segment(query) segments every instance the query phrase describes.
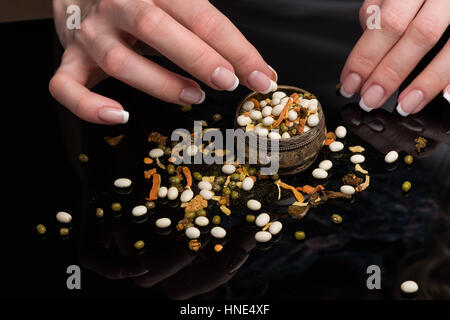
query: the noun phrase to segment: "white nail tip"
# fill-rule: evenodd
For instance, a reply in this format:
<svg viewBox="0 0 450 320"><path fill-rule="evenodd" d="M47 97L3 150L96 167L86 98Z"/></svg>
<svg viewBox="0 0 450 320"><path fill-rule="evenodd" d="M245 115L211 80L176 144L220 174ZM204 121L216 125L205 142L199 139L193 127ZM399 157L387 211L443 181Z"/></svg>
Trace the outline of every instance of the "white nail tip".
<svg viewBox="0 0 450 320"><path fill-rule="evenodd" d="M128 122L129 118L129 112L125 111L122 111L123 117L121 124L124 124Z"/></svg>
<svg viewBox="0 0 450 320"><path fill-rule="evenodd" d="M409 115L409 113L405 112L402 108L400 103L399 103L396 108L397 112L402 116L405 117Z"/></svg>
<svg viewBox="0 0 450 320"><path fill-rule="evenodd" d="M276 82L275 82L272 80L270 80L270 85L268 89L264 91L260 91L260 93L265 94L267 94L268 93L276 90L277 86Z"/></svg>
<svg viewBox="0 0 450 320"><path fill-rule="evenodd" d="M450 103L450 94L447 90L443 93L445 94L443 95L446 100Z"/></svg>
<svg viewBox="0 0 450 320"><path fill-rule="evenodd" d="M278 79L278 75L276 71L269 65L267 66L272 70L275 75L275 80L277 83Z"/></svg>
<svg viewBox="0 0 450 320"><path fill-rule="evenodd" d="M365 111L368 112L372 111L373 109L365 105L364 100L363 102L363 98L361 98L359 104L360 108Z"/></svg>
<svg viewBox="0 0 450 320"><path fill-rule="evenodd" d="M202 97L197 103L194 104L200 104L204 102L206 96L204 91L202 90L201 89Z"/></svg>
<svg viewBox="0 0 450 320"><path fill-rule="evenodd" d="M237 76L235 75L234 74L235 78L235 81L234 85L230 88L226 90L228 91L233 91L237 88L239 84L239 80Z"/></svg>
<svg viewBox="0 0 450 320"><path fill-rule="evenodd" d="M346 92L345 91L342 86L340 89L340 93L343 97L347 98L351 98L354 94L350 94Z"/></svg>

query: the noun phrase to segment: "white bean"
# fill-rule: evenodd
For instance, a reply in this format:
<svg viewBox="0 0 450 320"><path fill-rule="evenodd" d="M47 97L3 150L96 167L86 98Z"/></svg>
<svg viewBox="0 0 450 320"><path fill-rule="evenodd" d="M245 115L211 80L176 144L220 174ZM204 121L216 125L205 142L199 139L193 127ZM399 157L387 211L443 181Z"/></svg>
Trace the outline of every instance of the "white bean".
<svg viewBox="0 0 450 320"><path fill-rule="evenodd" d="M291 137L289 133L288 132L284 132L281 137L283 139L287 139Z"/></svg>
<svg viewBox="0 0 450 320"><path fill-rule="evenodd" d="M147 212L147 208L145 206L141 205L137 206L132 209L132 215L136 217L139 217L145 215Z"/></svg>
<svg viewBox="0 0 450 320"><path fill-rule="evenodd" d="M355 192L355 190L353 186L348 185L344 185L340 187L340 191L345 194L353 195Z"/></svg>
<svg viewBox="0 0 450 320"><path fill-rule="evenodd" d="M255 221L255 224L259 227L263 227L270 222L270 218L269 214L265 213L262 213L258 215Z"/></svg>
<svg viewBox="0 0 450 320"><path fill-rule="evenodd" d="M357 154L352 156L351 155L350 161L355 164L363 163L365 161L365 157L363 155Z"/></svg>
<svg viewBox="0 0 450 320"><path fill-rule="evenodd" d="M228 164L224 164L222 168L222 172L228 175L229 175L235 172L236 168L234 165Z"/></svg>
<svg viewBox="0 0 450 320"><path fill-rule="evenodd" d="M261 108L263 108L267 106L267 104L266 100L261 100L259 103Z"/></svg>
<svg viewBox="0 0 450 320"><path fill-rule="evenodd" d="M175 187L171 187L168 190L168 192L167 196L169 200L175 200L178 196L179 192L177 188Z"/></svg>
<svg viewBox="0 0 450 320"><path fill-rule="evenodd" d="M244 103L242 107L243 110L247 112L253 109L254 107L254 103L251 101L248 101L244 102Z"/></svg>
<svg viewBox="0 0 450 320"><path fill-rule="evenodd" d="M189 145L186 149L186 154L191 157L191 156L195 156L196 155L198 151L198 147L195 145Z"/></svg>
<svg viewBox="0 0 450 320"><path fill-rule="evenodd" d="M237 122L239 126L243 126L243 127L247 126L247 124L251 123L251 119L249 117L242 115L240 115L239 117L238 115Z"/></svg>
<svg viewBox="0 0 450 320"><path fill-rule="evenodd" d="M254 185L254 182L252 178L248 177L246 177L242 182L242 189L246 191L248 191L252 189Z"/></svg>
<svg viewBox="0 0 450 320"><path fill-rule="evenodd" d="M317 126L319 123L319 118L317 114L313 114L308 117L307 122L308 126L313 127Z"/></svg>
<svg viewBox="0 0 450 320"><path fill-rule="evenodd" d="M156 148L154 149L153 149L149 152L149 156L152 158L158 158L163 156L164 155L164 151L162 149Z"/></svg>
<svg viewBox="0 0 450 320"><path fill-rule="evenodd" d="M398 156L399 156L397 152L393 150L393 151L388 152L385 157L385 162L387 163L391 163L395 162L398 158Z"/></svg>
<svg viewBox="0 0 450 320"><path fill-rule="evenodd" d="M260 231L255 234L255 239L257 242L264 243L270 241L272 237L272 234L270 232L264 231Z"/></svg>
<svg viewBox="0 0 450 320"><path fill-rule="evenodd" d="M161 228L161 229L169 227L171 224L171 220L168 218L160 218L155 221L155 225L159 228Z"/></svg>
<svg viewBox="0 0 450 320"><path fill-rule="evenodd" d="M256 110L252 110L250 113L250 118L255 121L257 121L261 119L262 117L262 115L260 111Z"/></svg>
<svg viewBox="0 0 450 320"><path fill-rule="evenodd" d="M272 115L277 116L279 116L281 113L284 107L283 105L279 104L274 107L273 107L272 111Z"/></svg>
<svg viewBox="0 0 450 320"><path fill-rule="evenodd" d="M259 201L252 199L247 202L247 206L250 210L255 211L259 210L261 207L261 203Z"/></svg>
<svg viewBox="0 0 450 320"><path fill-rule="evenodd" d="M336 136L339 138L343 138L345 137L347 133L347 129L343 126L338 126L335 131Z"/></svg>
<svg viewBox="0 0 450 320"><path fill-rule="evenodd" d="M336 141L332 142L329 146L329 149L333 152L338 152L342 150L343 150L344 146L342 142L338 141Z"/></svg>
<svg viewBox="0 0 450 320"><path fill-rule="evenodd" d="M258 136L264 137L268 137L267 136L269 133L268 129L267 129L263 127L258 127L257 129L256 127L256 132Z"/></svg>
<svg viewBox="0 0 450 320"><path fill-rule="evenodd" d="M67 223L71 222L72 218L72 217L69 213L62 211L61 211L57 213L56 216L57 221L61 223Z"/></svg>
<svg viewBox="0 0 450 320"><path fill-rule="evenodd" d="M159 188L158 193L158 197L161 198L165 198L167 196L168 192L168 191L167 187L163 186Z"/></svg>
<svg viewBox="0 0 450 320"><path fill-rule="evenodd" d="M192 239L196 239L200 237L200 230L198 228L194 227L190 227L185 230L185 234L188 238Z"/></svg>
<svg viewBox="0 0 450 320"><path fill-rule="evenodd" d="M209 190L204 189L200 191L200 195L203 199L208 200L209 200L213 197L213 193Z"/></svg>
<svg viewBox="0 0 450 320"><path fill-rule="evenodd" d="M283 226L281 222L277 221L274 221L270 226L268 230L272 235L277 235L281 230Z"/></svg>
<svg viewBox="0 0 450 320"><path fill-rule="evenodd" d="M274 131L271 131L268 136L269 138L269 139L273 140L277 140L281 139L281 137L279 133Z"/></svg>
<svg viewBox="0 0 450 320"><path fill-rule="evenodd" d="M410 294L415 293L417 292L419 288L418 284L414 281L410 280L403 282L400 287L403 292L406 293Z"/></svg>
<svg viewBox="0 0 450 320"><path fill-rule="evenodd" d="M209 220L208 218L203 216L200 216L195 219L195 224L196 224L202 227L207 226L209 224Z"/></svg>
<svg viewBox="0 0 450 320"><path fill-rule="evenodd" d="M294 110L290 110L288 113L288 117L289 121L295 121L298 117L298 113Z"/></svg>
<svg viewBox="0 0 450 320"><path fill-rule="evenodd" d="M280 99L278 98L274 98L276 99L272 99L271 102L271 106L275 106L279 104L280 104Z"/></svg>
<svg viewBox="0 0 450 320"><path fill-rule="evenodd" d="M303 132L305 133L310 130L310 127L306 125L304 127L304 131Z"/></svg>
<svg viewBox="0 0 450 320"><path fill-rule="evenodd" d="M265 117L262 121L263 125L268 127L269 126L273 124L275 120L272 117L268 116L269 117Z"/></svg>
<svg viewBox="0 0 450 320"><path fill-rule="evenodd" d="M274 109L270 106L267 106L263 108L262 111L262 115L263 117L267 117L271 115L272 113L272 109Z"/></svg>
<svg viewBox="0 0 450 320"><path fill-rule="evenodd" d="M193 198L194 194L192 190L188 189L185 189L181 194L180 198L181 202L188 202Z"/></svg>
<svg viewBox="0 0 450 320"><path fill-rule="evenodd" d="M312 176L317 179L323 179L327 178L328 174L329 173L325 170L321 168L317 168L312 171Z"/></svg>
<svg viewBox="0 0 450 320"><path fill-rule="evenodd" d="M311 99L310 101L309 99L308 105L308 109L312 111L313 110L317 109L318 105L318 100L316 99Z"/></svg>
<svg viewBox="0 0 450 320"><path fill-rule="evenodd" d="M198 184L199 189L204 190L211 190L212 188L212 186L210 182L206 181L200 181Z"/></svg>
<svg viewBox="0 0 450 320"><path fill-rule="evenodd" d="M210 232L213 237L219 239L221 239L225 237L226 235L226 230L223 228L219 226L215 226L217 227L213 227Z"/></svg>
<svg viewBox="0 0 450 320"><path fill-rule="evenodd" d="M318 167L322 169L327 171L331 169L333 165L333 163L329 160L324 160L322 161L321 161Z"/></svg>
<svg viewBox="0 0 450 320"><path fill-rule="evenodd" d="M281 99L280 102L281 105L285 106L288 101L289 101L290 97L285 97Z"/></svg>
<svg viewBox="0 0 450 320"><path fill-rule="evenodd" d="M272 94L272 99L281 99L285 97L286 97L286 93L282 91L277 91Z"/></svg>
<svg viewBox="0 0 450 320"><path fill-rule="evenodd" d="M114 186L118 188L127 188L131 186L132 182L130 179L126 178L119 178L114 181Z"/></svg>

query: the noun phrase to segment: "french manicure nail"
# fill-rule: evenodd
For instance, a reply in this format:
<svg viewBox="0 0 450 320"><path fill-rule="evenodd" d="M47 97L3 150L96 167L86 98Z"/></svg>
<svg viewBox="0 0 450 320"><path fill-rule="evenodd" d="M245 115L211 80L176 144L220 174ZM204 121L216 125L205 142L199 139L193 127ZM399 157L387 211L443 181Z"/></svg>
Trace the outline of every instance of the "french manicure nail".
<svg viewBox="0 0 450 320"><path fill-rule="evenodd" d="M379 107L380 104L384 96L384 90L381 86L377 85L371 85L367 90L362 97L359 103L360 106L364 111L369 112L373 109Z"/></svg>
<svg viewBox="0 0 450 320"><path fill-rule="evenodd" d="M277 82L278 80L278 75L276 71L269 65L268 66L273 72L275 76L275 80L273 81Z"/></svg>
<svg viewBox="0 0 450 320"><path fill-rule="evenodd" d="M445 89L444 95L443 95L446 100L450 103L450 86L447 86L446 91Z"/></svg>
<svg viewBox="0 0 450 320"><path fill-rule="evenodd" d="M351 98L359 89L362 82L362 77L355 73L350 73L344 80L340 88L340 94L345 97L347 98Z"/></svg>
<svg viewBox="0 0 450 320"><path fill-rule="evenodd" d="M218 87L224 90L231 91L235 90L239 84L239 80L235 74L229 70L225 68L221 67L217 67L213 72L211 76L211 81Z"/></svg>
<svg viewBox="0 0 450 320"><path fill-rule="evenodd" d="M115 124L123 124L128 122L129 118L129 113L126 111L115 108L106 107L102 108L98 111L98 118L103 121L108 123Z"/></svg>
<svg viewBox="0 0 450 320"><path fill-rule="evenodd" d="M420 90L412 90L400 101L399 102L396 108L397 112L404 117L408 116L411 112L412 112L421 104L424 99L424 95L422 91Z"/></svg>
<svg viewBox="0 0 450 320"><path fill-rule="evenodd" d="M264 94L271 92L276 86L276 82L275 82L268 77L263 73L259 71L255 70L256 71L251 72L248 78L248 82L250 85L254 90Z"/></svg>
<svg viewBox="0 0 450 320"><path fill-rule="evenodd" d="M187 104L200 104L204 102L205 98L205 93L203 90L193 87L187 87L182 90L179 97L180 99L181 100Z"/></svg>

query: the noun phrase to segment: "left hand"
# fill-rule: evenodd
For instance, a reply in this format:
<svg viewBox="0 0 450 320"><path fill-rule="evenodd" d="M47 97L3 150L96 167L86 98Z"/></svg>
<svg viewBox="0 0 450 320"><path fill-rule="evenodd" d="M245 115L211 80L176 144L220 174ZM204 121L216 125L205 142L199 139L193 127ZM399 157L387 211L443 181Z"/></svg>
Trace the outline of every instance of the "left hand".
<svg viewBox="0 0 450 320"><path fill-rule="evenodd" d="M450 0L411 0L407 1L389 0L365 0L360 12L360 21L365 30L350 54L342 71L340 79L342 96L349 97L359 91L361 95L360 107L367 112L380 107L399 87L420 61L436 44L445 34L450 22ZM443 92L445 98L449 100L450 80L450 39L446 43L442 49L417 77L401 92L398 98L397 112L403 116L416 113L423 109L435 96ZM372 5L379 5L380 11L381 29L366 29L367 8Z"/></svg>

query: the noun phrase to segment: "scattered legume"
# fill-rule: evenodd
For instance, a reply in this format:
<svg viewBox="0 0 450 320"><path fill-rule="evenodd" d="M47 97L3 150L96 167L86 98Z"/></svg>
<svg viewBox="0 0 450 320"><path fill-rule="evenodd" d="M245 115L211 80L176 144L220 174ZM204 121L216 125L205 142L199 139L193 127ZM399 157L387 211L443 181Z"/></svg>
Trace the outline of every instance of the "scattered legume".
<svg viewBox="0 0 450 320"><path fill-rule="evenodd" d="M338 152L342 150L343 150L344 146L342 142L338 141L333 141L335 142L332 142L329 146L330 151L334 152Z"/></svg>
<svg viewBox="0 0 450 320"><path fill-rule="evenodd" d="M404 181L402 185L402 189L404 192L408 192L411 188L412 184L411 186L411 182L407 181L405 181L405 183Z"/></svg>
<svg viewBox="0 0 450 320"><path fill-rule="evenodd" d="M264 231L258 231L255 235L255 240L258 242L264 243L270 241L272 237L272 234L270 232Z"/></svg>
<svg viewBox="0 0 450 320"><path fill-rule="evenodd" d="M209 219L207 217L203 216L198 216L195 220L195 224L197 224L199 226L203 227L208 225L209 223Z"/></svg>
<svg viewBox="0 0 450 320"><path fill-rule="evenodd" d="M132 215L136 217L138 217L142 216L146 214L148 210L146 206L142 205L141 205L134 207L132 210Z"/></svg>
<svg viewBox="0 0 450 320"><path fill-rule="evenodd" d="M312 176L317 179L323 179L327 178L328 174L329 173L325 170L320 168L317 168L312 171Z"/></svg>
<svg viewBox="0 0 450 320"><path fill-rule="evenodd" d="M193 175L194 179L198 180L199 181L203 180L202 179L202 174L198 172L193 172Z"/></svg>
<svg viewBox="0 0 450 320"><path fill-rule="evenodd" d="M57 221L61 223L67 223L71 222L72 218L72 217L69 213L62 211L61 211L57 213L56 216Z"/></svg>
<svg viewBox="0 0 450 320"><path fill-rule="evenodd" d="M210 232L213 237L216 238L221 239L225 237L226 235L226 230L223 228L219 226L215 226L217 227L213 227Z"/></svg>
<svg viewBox="0 0 450 320"><path fill-rule="evenodd" d="M357 154L352 156L351 155L350 161L355 164L359 164L364 162L365 161L365 157L363 155Z"/></svg>
<svg viewBox="0 0 450 320"><path fill-rule="evenodd" d="M104 210L101 208L97 208L96 211L96 216L99 218L103 218L104 216Z"/></svg>
<svg viewBox="0 0 450 320"><path fill-rule="evenodd" d="M274 221L270 226L268 230L272 235L277 235L281 230L283 226L281 222L277 221Z"/></svg>
<svg viewBox="0 0 450 320"><path fill-rule="evenodd" d="M185 230L185 235L190 239L196 239L200 237L200 230L198 228L194 227L191 227Z"/></svg>
<svg viewBox="0 0 450 320"><path fill-rule="evenodd" d="M178 196L179 192L177 188L175 187L170 187L168 190L167 196L169 200L175 200Z"/></svg>
<svg viewBox="0 0 450 320"><path fill-rule="evenodd" d="M152 158L158 158L163 156L164 155L164 151L163 150L159 148L154 148L156 149L152 149L149 153L149 156Z"/></svg>
<svg viewBox="0 0 450 320"><path fill-rule="evenodd" d="M42 224L38 224L36 227L36 232L37 230L38 234L42 235L46 233L46 227Z"/></svg>
<svg viewBox="0 0 450 320"><path fill-rule="evenodd" d="M85 154L80 154L79 157L79 161L83 163L87 163L89 160L88 156Z"/></svg>
<svg viewBox="0 0 450 320"><path fill-rule="evenodd" d="M111 207L114 212L117 212L121 210L122 208L120 203L116 202L114 203L112 203Z"/></svg>
<svg viewBox="0 0 450 320"><path fill-rule="evenodd" d="M175 172L175 166L173 164L169 164L167 167L167 172L169 175L173 175Z"/></svg>
<svg viewBox="0 0 450 320"><path fill-rule="evenodd" d="M353 195L355 192L355 190L353 186L348 185L344 185L340 187L340 191L345 194Z"/></svg>
<svg viewBox="0 0 450 320"><path fill-rule="evenodd" d="M127 188L131 186L132 182L130 179L126 178L119 178L114 181L114 186L118 188Z"/></svg>
<svg viewBox="0 0 450 320"><path fill-rule="evenodd" d="M301 231L296 231L295 234L295 239L300 241L305 239L306 235L305 232Z"/></svg>
<svg viewBox="0 0 450 320"><path fill-rule="evenodd" d="M135 249L140 250L144 248L145 244L145 242L141 240L139 240L135 242L134 245Z"/></svg>
<svg viewBox="0 0 450 320"><path fill-rule="evenodd" d="M259 201L252 199L247 202L247 206L250 210L255 211L259 210L260 208L261 210L261 203Z"/></svg>
<svg viewBox="0 0 450 320"><path fill-rule="evenodd" d="M214 216L212 220L212 224L217 225L219 225L221 222L221 217L217 215L215 216Z"/></svg>
<svg viewBox="0 0 450 320"><path fill-rule="evenodd" d="M170 226L171 224L171 220L168 218L161 218L157 220L156 221L155 223L158 228L166 228Z"/></svg>
<svg viewBox="0 0 450 320"><path fill-rule="evenodd" d="M414 159L412 155L409 155L405 156L404 160L405 164L410 165L413 163Z"/></svg>
<svg viewBox="0 0 450 320"><path fill-rule="evenodd" d="M331 219L333 223L338 224L342 223L343 220L341 216L337 214L332 214Z"/></svg>
<svg viewBox="0 0 450 320"><path fill-rule="evenodd" d="M148 210L151 210L155 208L156 207L156 203L152 201L147 201L145 205Z"/></svg>
<svg viewBox="0 0 450 320"><path fill-rule="evenodd" d="M215 114L212 116L212 120L215 122L218 122L222 120L222 115L220 114Z"/></svg>
<svg viewBox="0 0 450 320"><path fill-rule="evenodd" d="M418 284L414 281L410 280L403 282L400 287L403 292L406 293L410 294L415 293L417 292L419 288Z"/></svg>
<svg viewBox="0 0 450 320"><path fill-rule="evenodd" d="M249 223L254 223L256 219L257 218L253 215L246 215L246 222Z"/></svg>
<svg viewBox="0 0 450 320"><path fill-rule="evenodd" d="M158 191L158 197L161 198L165 198L167 196L168 192L168 191L167 187L163 186L161 186Z"/></svg>
<svg viewBox="0 0 450 320"><path fill-rule="evenodd" d="M338 126L335 131L336 136L339 138L343 138L345 137L347 133L347 129L343 126Z"/></svg>
<svg viewBox="0 0 450 320"><path fill-rule="evenodd" d="M333 164L330 160L324 160L320 162L318 167L321 169L328 171L329 170L332 168Z"/></svg>
<svg viewBox="0 0 450 320"><path fill-rule="evenodd" d="M391 151L387 153L384 160L385 160L385 162L390 164L391 163L395 162L398 158L399 155L398 154L396 151Z"/></svg>
<svg viewBox="0 0 450 320"><path fill-rule="evenodd" d="M234 200L238 199L240 196L238 191L234 190L231 192L231 198Z"/></svg>
<svg viewBox="0 0 450 320"><path fill-rule="evenodd" d="M270 218L269 214L265 213L261 213L256 217L255 224L259 227L263 227L268 223L270 222Z"/></svg>
<svg viewBox="0 0 450 320"><path fill-rule="evenodd" d="M181 202L188 202L193 198L194 194L192 190L188 189L185 189L181 194L180 198Z"/></svg>

